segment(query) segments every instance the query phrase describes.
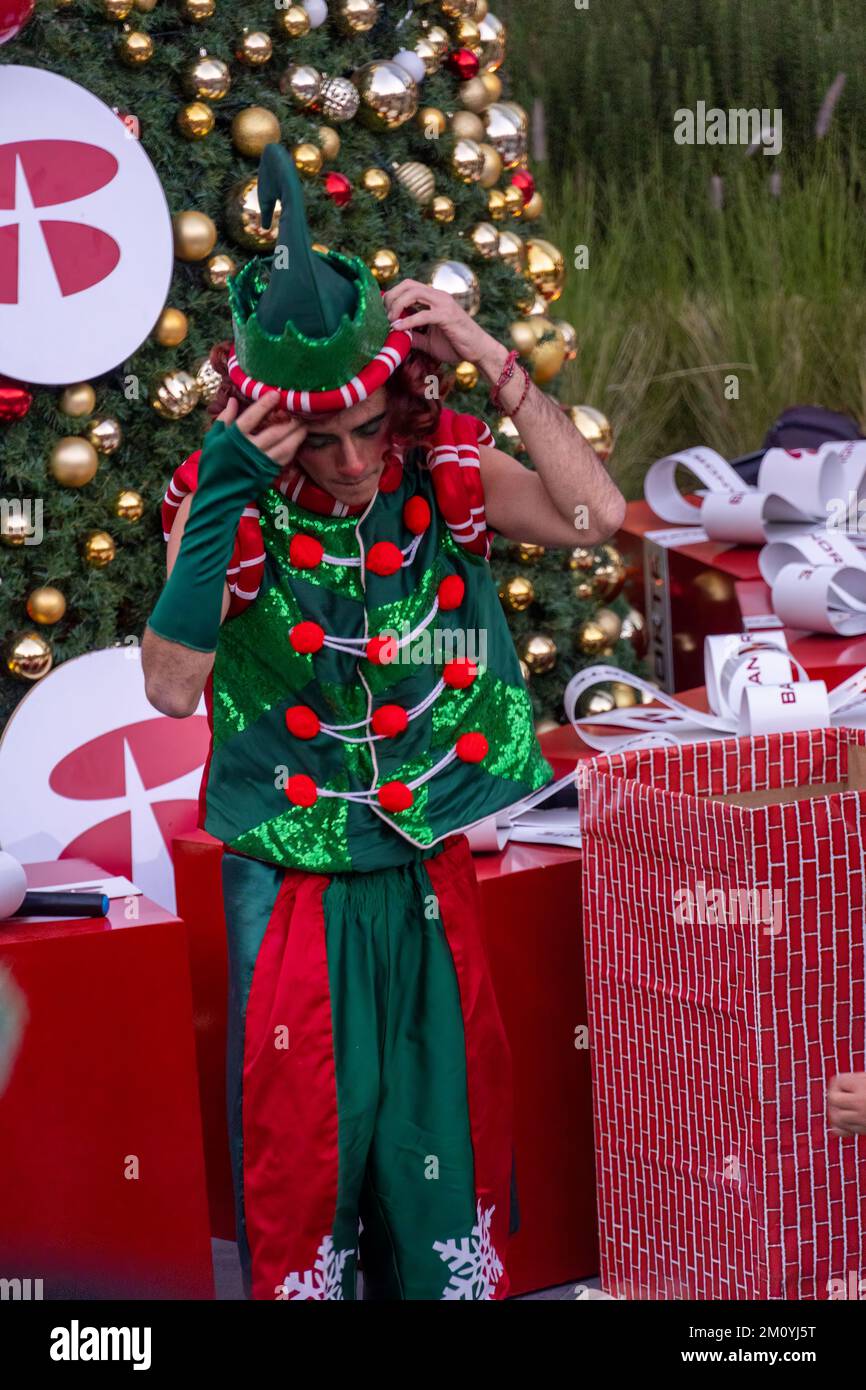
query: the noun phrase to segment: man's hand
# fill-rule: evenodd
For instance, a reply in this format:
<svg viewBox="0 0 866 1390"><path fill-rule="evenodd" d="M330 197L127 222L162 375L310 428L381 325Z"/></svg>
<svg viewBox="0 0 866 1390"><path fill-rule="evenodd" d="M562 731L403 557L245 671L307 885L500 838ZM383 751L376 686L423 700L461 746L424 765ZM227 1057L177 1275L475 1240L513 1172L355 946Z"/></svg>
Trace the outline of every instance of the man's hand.
<svg viewBox="0 0 866 1390"><path fill-rule="evenodd" d="M245 410L239 419L239 402L232 396L217 419L228 427L235 423L239 432L249 439L252 444L283 469L293 461L308 432L308 426L282 410L277 413L274 409L280 399L275 391L268 391L256 402Z"/></svg>
<svg viewBox="0 0 866 1390"><path fill-rule="evenodd" d="M866 1073L849 1073L836 1075L829 1084L827 1095L827 1113L831 1132L840 1135L859 1135L866 1134Z"/></svg>
<svg viewBox="0 0 866 1390"><path fill-rule="evenodd" d="M384 295L384 302L392 327L412 331L413 346L429 354L441 363L455 363L466 360L479 364L499 346L449 294L408 278Z"/></svg>

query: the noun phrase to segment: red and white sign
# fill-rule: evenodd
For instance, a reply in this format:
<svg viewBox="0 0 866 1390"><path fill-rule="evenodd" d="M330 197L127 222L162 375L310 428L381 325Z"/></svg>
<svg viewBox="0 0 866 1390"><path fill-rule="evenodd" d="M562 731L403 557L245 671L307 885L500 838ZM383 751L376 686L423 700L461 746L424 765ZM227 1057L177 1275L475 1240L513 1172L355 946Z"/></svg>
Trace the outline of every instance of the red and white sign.
<svg viewBox="0 0 866 1390"><path fill-rule="evenodd" d="M146 701L138 647L99 650L63 663L32 688L15 710L0 740L0 846L24 863L66 857L89 859L111 874L124 874L157 903L174 911L174 882L170 852L172 837L196 828L197 798L210 739L202 701L196 714L180 721L162 716Z"/></svg>
<svg viewBox="0 0 866 1390"><path fill-rule="evenodd" d="M112 110L79 85L52 72L13 65L0 68L0 372L26 382L60 385L97 376L127 360L149 334L167 299L173 268L173 245L170 215L159 178L141 145Z"/></svg>

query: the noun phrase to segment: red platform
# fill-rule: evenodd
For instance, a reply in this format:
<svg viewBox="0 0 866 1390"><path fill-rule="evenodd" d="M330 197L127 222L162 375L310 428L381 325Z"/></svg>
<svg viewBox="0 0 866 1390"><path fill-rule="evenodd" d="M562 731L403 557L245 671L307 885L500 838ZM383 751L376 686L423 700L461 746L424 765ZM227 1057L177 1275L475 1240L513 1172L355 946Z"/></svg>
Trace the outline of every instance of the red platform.
<svg viewBox="0 0 866 1390"><path fill-rule="evenodd" d="M476 858L484 912L486 945L497 997L513 1055L515 1090L515 1154L521 1225L509 1248L508 1267L514 1294L561 1284L595 1274L598 1262L594 1179L590 1061L577 1032L587 1021L580 919L580 853L568 849L513 845L500 854ZM189 937L212 1233L233 1239L234 1223L225 1111L226 997L227 990L225 932L220 880L221 844L200 830L174 839L178 910L186 922Z"/></svg>
<svg viewBox="0 0 866 1390"><path fill-rule="evenodd" d="M0 1104L3 1137L0 1153L0 1277L42 1279L44 1297L210 1299L214 1296L186 939L183 923L146 898L136 897L138 917L126 917L127 900L113 900L108 918L42 920L12 919L0 923L0 960L25 996L28 1015L19 1052ZM70 859L26 866L30 888L104 875L89 861Z"/></svg>

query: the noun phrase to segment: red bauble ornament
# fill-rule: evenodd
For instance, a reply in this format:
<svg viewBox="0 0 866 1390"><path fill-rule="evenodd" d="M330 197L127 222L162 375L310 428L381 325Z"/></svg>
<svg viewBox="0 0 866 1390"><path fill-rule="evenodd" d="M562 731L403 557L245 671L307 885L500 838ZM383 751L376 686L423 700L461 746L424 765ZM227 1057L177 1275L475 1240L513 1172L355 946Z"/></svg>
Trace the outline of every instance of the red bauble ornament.
<svg viewBox="0 0 866 1390"><path fill-rule="evenodd" d="M376 636L369 641L366 648L366 658L372 665L385 665L394 661L398 653L397 641L394 637Z"/></svg>
<svg viewBox="0 0 866 1390"><path fill-rule="evenodd" d="M375 734L389 738L395 737L406 730L409 721L407 711L401 706L392 704L382 706L374 712L371 723Z"/></svg>
<svg viewBox="0 0 866 1390"><path fill-rule="evenodd" d="M26 416L32 403L32 394L24 385L4 376L0 376L0 421L14 421L22 419ZM1 7L4 0L0 0Z"/></svg>
<svg viewBox="0 0 866 1390"><path fill-rule="evenodd" d="M466 47L450 52L447 58L447 67L462 81L468 81L477 76L480 69L479 57Z"/></svg>
<svg viewBox="0 0 866 1390"><path fill-rule="evenodd" d="M325 633L321 626L311 621L303 621L292 628L289 634L289 638L294 650L301 654L313 654L321 650L324 644Z"/></svg>
<svg viewBox="0 0 866 1390"><path fill-rule="evenodd" d="M349 204L353 195L353 188L351 182L344 175L331 170L325 177L325 191L337 207L343 207Z"/></svg>
<svg viewBox="0 0 866 1390"><path fill-rule="evenodd" d="M427 500L418 494L408 499L404 507L403 514L404 523L409 531L416 535L422 534L429 528L431 520L431 510Z"/></svg>
<svg viewBox="0 0 866 1390"><path fill-rule="evenodd" d="M465 583L458 575L449 575L442 580L438 589L438 602L440 611L449 611L459 608L463 601L465 593Z"/></svg>
<svg viewBox="0 0 866 1390"><path fill-rule="evenodd" d="M0 46L15 37L28 21L35 7L35 0L0 0Z"/></svg>
<svg viewBox="0 0 866 1390"><path fill-rule="evenodd" d="M289 557L293 566L300 569L314 569L321 563L324 552L324 547L316 538L300 533L292 537L289 548Z"/></svg>
<svg viewBox="0 0 866 1390"><path fill-rule="evenodd" d="M485 736L479 732L469 732L459 738L456 745L456 753L458 758L467 763L479 763L486 757L489 750L489 743Z"/></svg>
<svg viewBox="0 0 866 1390"><path fill-rule="evenodd" d="M475 662L463 659L458 659L447 664L443 671L443 679L446 685L455 689L467 689L478 676L478 668Z"/></svg>
<svg viewBox="0 0 866 1390"><path fill-rule="evenodd" d="M320 720L313 710L303 705L298 705L290 708L286 711L285 719L288 731L294 736L305 740L315 738L320 730Z"/></svg>
<svg viewBox="0 0 866 1390"><path fill-rule="evenodd" d="M523 196L524 204L528 204L536 192L536 184L533 176L527 169L518 169L514 173L511 179L512 185L519 188Z"/></svg>
<svg viewBox="0 0 866 1390"><path fill-rule="evenodd" d="M318 794L316 786L312 778L304 774L296 774L289 777L285 791L288 799L292 804L302 807L311 807L316 803Z"/></svg>
<svg viewBox="0 0 866 1390"><path fill-rule="evenodd" d="M411 790L405 783L395 781L383 785L378 791L377 795L382 808L391 813L398 813L408 809L412 806L414 798Z"/></svg>
<svg viewBox="0 0 866 1390"><path fill-rule="evenodd" d="M381 577L387 577L396 573L402 568L404 558L402 550L394 543L387 541L383 541L374 544L368 553L366 564L368 569L373 573Z"/></svg>

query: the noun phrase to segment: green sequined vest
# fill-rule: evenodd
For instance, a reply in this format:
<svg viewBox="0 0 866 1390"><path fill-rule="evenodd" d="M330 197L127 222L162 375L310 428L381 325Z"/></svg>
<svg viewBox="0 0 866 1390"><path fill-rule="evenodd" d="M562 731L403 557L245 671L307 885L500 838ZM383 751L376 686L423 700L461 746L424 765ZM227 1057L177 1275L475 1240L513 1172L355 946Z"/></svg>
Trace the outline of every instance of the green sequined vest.
<svg viewBox="0 0 866 1390"><path fill-rule="evenodd" d="M410 452L398 489L379 494L363 517L325 518L294 505L272 488L258 500L265 553L264 578L256 601L221 628L212 677L212 751L203 798L205 828L235 851L282 866L324 873L375 870L406 862L444 838L504 809L545 784L552 775L535 737L531 706L509 629L486 561L457 545L437 509L430 475ZM302 622L316 623L331 637L363 639L387 631L401 640L397 660L376 665L360 652L323 647L312 654L296 651L288 634ZM392 574L374 574L366 564L372 545L385 540L409 552L408 562ZM371 738L373 713L387 704L410 712L408 726L395 736ZM297 534L320 541L326 558L314 568L299 568L290 561L290 543ZM286 712L301 705L343 738L323 730L309 739L288 732ZM375 790L392 781L412 787L412 805L402 811L383 810ZM432 613L442 579L456 574L465 586L459 608ZM449 662L465 657L478 663L478 676L464 689L442 683ZM417 541L404 520L404 505L413 496L429 504L430 524ZM292 804L286 792L287 776L308 776L320 793L312 805ZM465 733L482 734L488 748L480 762L464 761L452 753Z"/></svg>

